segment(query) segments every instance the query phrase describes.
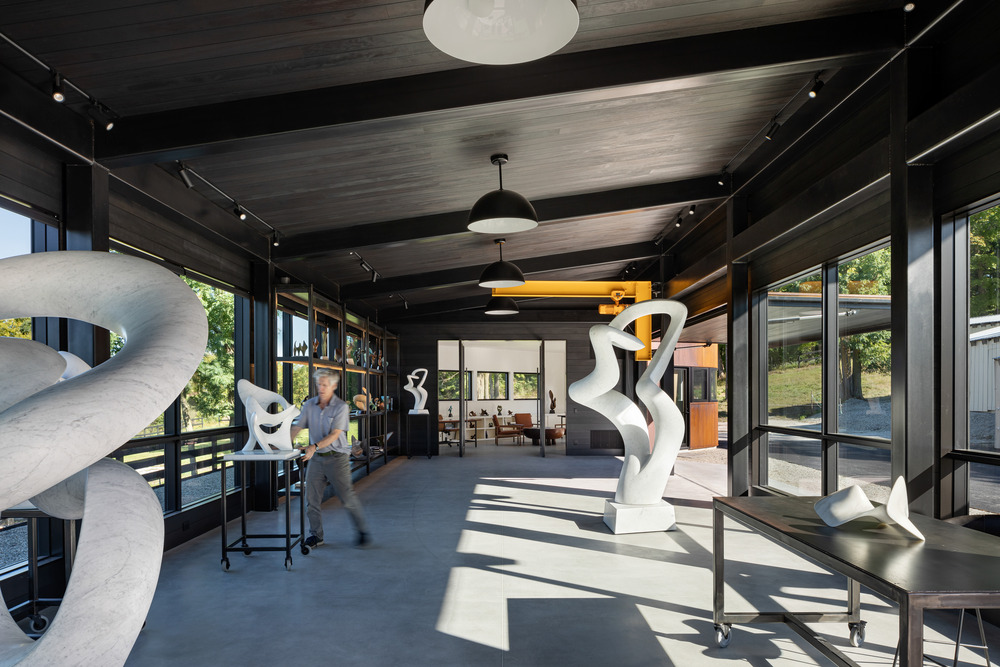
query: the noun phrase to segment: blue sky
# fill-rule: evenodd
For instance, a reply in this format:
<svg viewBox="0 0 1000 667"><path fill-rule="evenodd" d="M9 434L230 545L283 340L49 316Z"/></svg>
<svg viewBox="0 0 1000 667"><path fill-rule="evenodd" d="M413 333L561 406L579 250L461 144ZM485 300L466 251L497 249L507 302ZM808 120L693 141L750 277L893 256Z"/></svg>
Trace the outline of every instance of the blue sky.
<svg viewBox="0 0 1000 667"><path fill-rule="evenodd" d="M30 220L25 217L0 208L0 258L30 253Z"/></svg>

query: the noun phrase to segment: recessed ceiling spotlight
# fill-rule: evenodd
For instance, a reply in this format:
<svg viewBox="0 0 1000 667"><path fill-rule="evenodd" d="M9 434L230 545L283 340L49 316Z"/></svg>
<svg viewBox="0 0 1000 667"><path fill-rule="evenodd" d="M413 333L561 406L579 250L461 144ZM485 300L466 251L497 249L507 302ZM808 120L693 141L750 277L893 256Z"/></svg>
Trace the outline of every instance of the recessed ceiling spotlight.
<svg viewBox="0 0 1000 667"><path fill-rule="evenodd" d="M911 12L915 9L916 5L917 4L913 2L909 2L905 4L904 4L903 8L904 12Z"/></svg>
<svg viewBox="0 0 1000 667"><path fill-rule="evenodd" d="M51 91L51 95L54 100L61 103L65 101L65 89L62 77L58 72L52 72Z"/></svg>

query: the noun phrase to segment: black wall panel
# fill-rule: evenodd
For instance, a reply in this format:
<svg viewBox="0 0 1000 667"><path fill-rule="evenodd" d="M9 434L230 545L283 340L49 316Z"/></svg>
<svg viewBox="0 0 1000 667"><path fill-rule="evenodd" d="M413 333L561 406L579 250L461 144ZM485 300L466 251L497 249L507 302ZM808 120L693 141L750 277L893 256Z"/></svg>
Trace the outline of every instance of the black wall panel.
<svg viewBox="0 0 1000 667"><path fill-rule="evenodd" d="M0 117L0 194L14 199L58 217L62 216L63 161L50 144L5 118Z"/></svg>

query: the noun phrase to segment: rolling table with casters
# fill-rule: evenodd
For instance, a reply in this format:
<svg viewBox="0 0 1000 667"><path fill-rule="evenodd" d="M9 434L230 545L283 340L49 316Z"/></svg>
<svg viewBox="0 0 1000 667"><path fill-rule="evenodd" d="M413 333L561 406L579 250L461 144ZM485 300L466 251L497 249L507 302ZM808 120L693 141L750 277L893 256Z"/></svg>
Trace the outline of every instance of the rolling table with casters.
<svg viewBox="0 0 1000 667"><path fill-rule="evenodd" d="M221 563L224 571L229 571L230 563L227 554L231 552L241 552L248 555L255 551L285 551L285 570L290 569L292 564L291 550L296 545L300 545L301 554L305 555L309 553L309 549L304 543L303 538L305 531L304 492L299 494L300 533L291 534L291 471L292 461L301 457L303 452L296 449L267 452L260 450L236 452L223 456L223 461L232 461L237 464L245 464L241 476L241 532L240 536L230 543L227 534L226 479L225 471L221 473L222 539L222 556ZM246 518L247 476L245 468L247 462L279 461L284 463L285 477L285 534L247 534ZM248 543L248 539L277 539L284 538L285 546L258 546Z"/></svg>
<svg viewBox="0 0 1000 667"><path fill-rule="evenodd" d="M819 497L761 497L718 497L713 500L714 604L715 641L722 647L730 645L732 624L785 623L837 665L854 666L858 665L827 641L815 635L804 623L827 622L848 622L851 645L861 646L865 639L865 623L860 616L860 585L899 604L899 664L903 667L920 667L923 663L923 615L925 609L1000 608L1000 538L929 517L909 515L927 541L917 541L895 526L878 527L872 520L853 521L838 527L828 527L812 509ZM794 613L781 610L734 613L724 609L724 517L728 517L777 543L847 577L847 609L845 613Z"/></svg>

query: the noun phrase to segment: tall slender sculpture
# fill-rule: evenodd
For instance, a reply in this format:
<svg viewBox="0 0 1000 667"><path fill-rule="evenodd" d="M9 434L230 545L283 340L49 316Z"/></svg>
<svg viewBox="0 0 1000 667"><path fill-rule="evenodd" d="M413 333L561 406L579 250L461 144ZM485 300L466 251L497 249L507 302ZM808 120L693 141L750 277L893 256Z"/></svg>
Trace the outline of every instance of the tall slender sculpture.
<svg viewBox="0 0 1000 667"><path fill-rule="evenodd" d="M124 464L103 459L156 418L180 393L204 356L208 324L201 303L189 287L172 273L146 260L100 252L53 252L0 259L0 319L19 317L68 317L101 326L126 337L126 345L112 359L60 382L68 361L53 350L34 349L32 356L39 361L24 368L21 357L24 341L0 340L0 362L7 387L21 390L0 392L0 509L31 501L42 510L64 519L84 519L74 569L57 616L38 642L23 636L4 606L0 616L0 665L123 665L148 612L157 581L163 548L163 518L159 501L142 476Z"/></svg>
<svg viewBox="0 0 1000 667"><path fill-rule="evenodd" d="M669 530L675 526L674 508L663 499L664 490L683 440L685 420L673 400L659 388L660 381L669 364L687 316L687 309L682 303L669 300L648 300L629 306L607 325L595 325L589 332L595 355L595 370L569 387L569 394L572 399L600 413L612 422L621 434L625 445L625 457L614 501L606 501L605 522L615 534ZM635 403L615 389L620 379L615 347L636 351L643 348L643 342L623 330L638 318L653 314L667 314L670 320L659 346L647 368L636 384L636 392L652 416L656 438L650 443L649 430L642 412Z"/></svg>
<svg viewBox="0 0 1000 667"><path fill-rule="evenodd" d="M265 451L271 451L271 446L280 450L293 450L290 433L292 422L299 414L299 409L279 394L257 386L244 378L237 382L237 392L244 404L249 433L248 440L241 451L253 451L258 445ZM276 413L269 413L267 409L276 404L281 410ZM274 428L274 431L265 431L264 427Z"/></svg>
<svg viewBox="0 0 1000 667"><path fill-rule="evenodd" d="M425 407L427 396L427 391L423 386L428 373L427 369L423 368L418 368L407 375L408 381L404 388L414 396L415 403L414 408L409 411L409 414L429 414ZM419 377L419 382L415 384L414 383Z"/></svg>

